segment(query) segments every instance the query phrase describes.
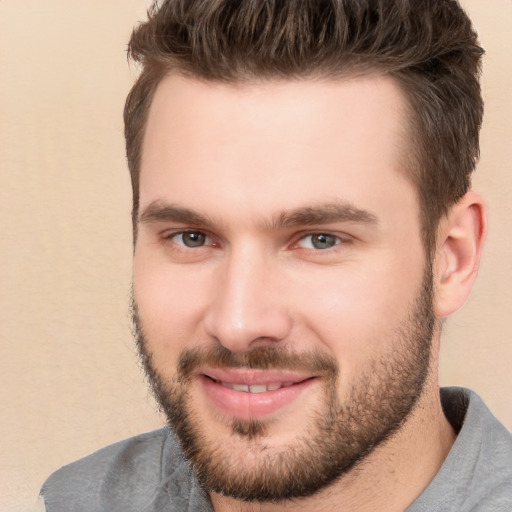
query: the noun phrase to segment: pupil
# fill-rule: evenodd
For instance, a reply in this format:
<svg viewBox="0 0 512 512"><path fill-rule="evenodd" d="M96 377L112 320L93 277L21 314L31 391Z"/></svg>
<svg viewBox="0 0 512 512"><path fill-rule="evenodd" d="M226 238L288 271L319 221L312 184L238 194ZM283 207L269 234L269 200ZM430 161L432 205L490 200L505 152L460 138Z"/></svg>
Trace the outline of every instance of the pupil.
<svg viewBox="0 0 512 512"><path fill-rule="evenodd" d="M317 249L325 249L333 247L335 245L336 241L334 236L325 234L318 234L312 236L312 240L313 246Z"/></svg>
<svg viewBox="0 0 512 512"><path fill-rule="evenodd" d="M186 246L191 247L198 247L203 245L205 241L205 235L201 233L192 232L190 233L184 233L183 236L183 241Z"/></svg>

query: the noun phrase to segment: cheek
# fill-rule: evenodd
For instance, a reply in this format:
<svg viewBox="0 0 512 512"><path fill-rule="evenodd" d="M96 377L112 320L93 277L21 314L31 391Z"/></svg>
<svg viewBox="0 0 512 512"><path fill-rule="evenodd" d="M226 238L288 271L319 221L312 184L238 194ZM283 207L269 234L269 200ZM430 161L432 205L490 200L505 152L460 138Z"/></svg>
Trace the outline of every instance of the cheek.
<svg viewBox="0 0 512 512"><path fill-rule="evenodd" d="M417 260L414 265L407 261L390 260L386 263L380 262L360 268L345 269L324 278L319 274L295 287L293 292L296 298L296 310L301 322L338 361L341 368L345 367L349 371L356 371L368 364L368 360L393 350L397 331L407 319L419 291L423 275L422 265Z"/></svg>
<svg viewBox="0 0 512 512"><path fill-rule="evenodd" d="M163 359L168 360L176 360L181 351L201 338L201 319L204 315L206 292L204 285L208 280L199 272L188 269L181 271L176 267L154 261L150 261L142 255L136 255L134 262L134 296L145 335L148 348L154 355L156 362Z"/></svg>

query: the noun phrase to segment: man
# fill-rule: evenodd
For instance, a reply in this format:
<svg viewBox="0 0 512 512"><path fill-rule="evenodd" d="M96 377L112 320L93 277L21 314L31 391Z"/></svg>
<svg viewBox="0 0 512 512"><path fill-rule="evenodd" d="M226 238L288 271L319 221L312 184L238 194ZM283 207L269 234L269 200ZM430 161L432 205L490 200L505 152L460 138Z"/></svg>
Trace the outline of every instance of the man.
<svg viewBox="0 0 512 512"><path fill-rule="evenodd" d="M437 369L442 321L464 304L475 279L486 228L483 200L469 186L477 158L482 105L478 80L482 51L467 17L455 1L295 0L170 0L151 10L149 21L136 29L130 43L130 56L143 67L125 107L127 152L133 187L134 267L133 317L139 352L154 391L171 427L118 443L57 471L42 488L47 510L236 511L503 511L512 509L512 439L473 392L456 388L439 391Z"/></svg>

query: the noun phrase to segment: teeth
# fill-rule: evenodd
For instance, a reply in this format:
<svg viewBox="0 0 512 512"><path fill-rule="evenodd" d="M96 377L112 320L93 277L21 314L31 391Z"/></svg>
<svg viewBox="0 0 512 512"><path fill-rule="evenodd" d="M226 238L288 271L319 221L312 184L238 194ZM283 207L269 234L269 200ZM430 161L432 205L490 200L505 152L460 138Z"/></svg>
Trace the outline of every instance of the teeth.
<svg viewBox="0 0 512 512"><path fill-rule="evenodd" d="M262 385L233 384L230 383L220 382L221 385L227 388L232 389L236 391L242 392L261 393L269 391L273 391L281 388L282 387L289 387L293 385L293 382L273 383L266 385L262 384Z"/></svg>
<svg viewBox="0 0 512 512"><path fill-rule="evenodd" d="M251 385L249 388L251 393L259 393L266 392L267 390L267 386L265 385Z"/></svg>
<svg viewBox="0 0 512 512"><path fill-rule="evenodd" d="M232 387L235 391L249 392L249 386L244 384L233 384Z"/></svg>

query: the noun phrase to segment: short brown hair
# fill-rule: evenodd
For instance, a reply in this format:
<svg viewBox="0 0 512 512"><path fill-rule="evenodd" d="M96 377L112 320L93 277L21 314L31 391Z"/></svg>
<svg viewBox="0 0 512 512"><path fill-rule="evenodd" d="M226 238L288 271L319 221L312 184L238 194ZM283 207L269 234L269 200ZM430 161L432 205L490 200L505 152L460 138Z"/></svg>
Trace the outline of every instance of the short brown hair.
<svg viewBox="0 0 512 512"><path fill-rule="evenodd" d="M124 113L127 156L133 186L133 218L135 230L139 200L139 178L143 136L150 105L157 85L167 73L176 72L203 80L220 81L228 83L280 78L297 79L312 77L334 78L352 74L378 72L393 77L405 93L411 115L410 173L418 189L421 210L424 242L430 251L434 248L436 226L442 215L467 192L479 153L479 137L483 108L479 82L482 52L469 18L455 0L165 0L160 7L156 1L148 13L148 21L135 28L129 43L129 57L143 67L127 99Z"/></svg>

